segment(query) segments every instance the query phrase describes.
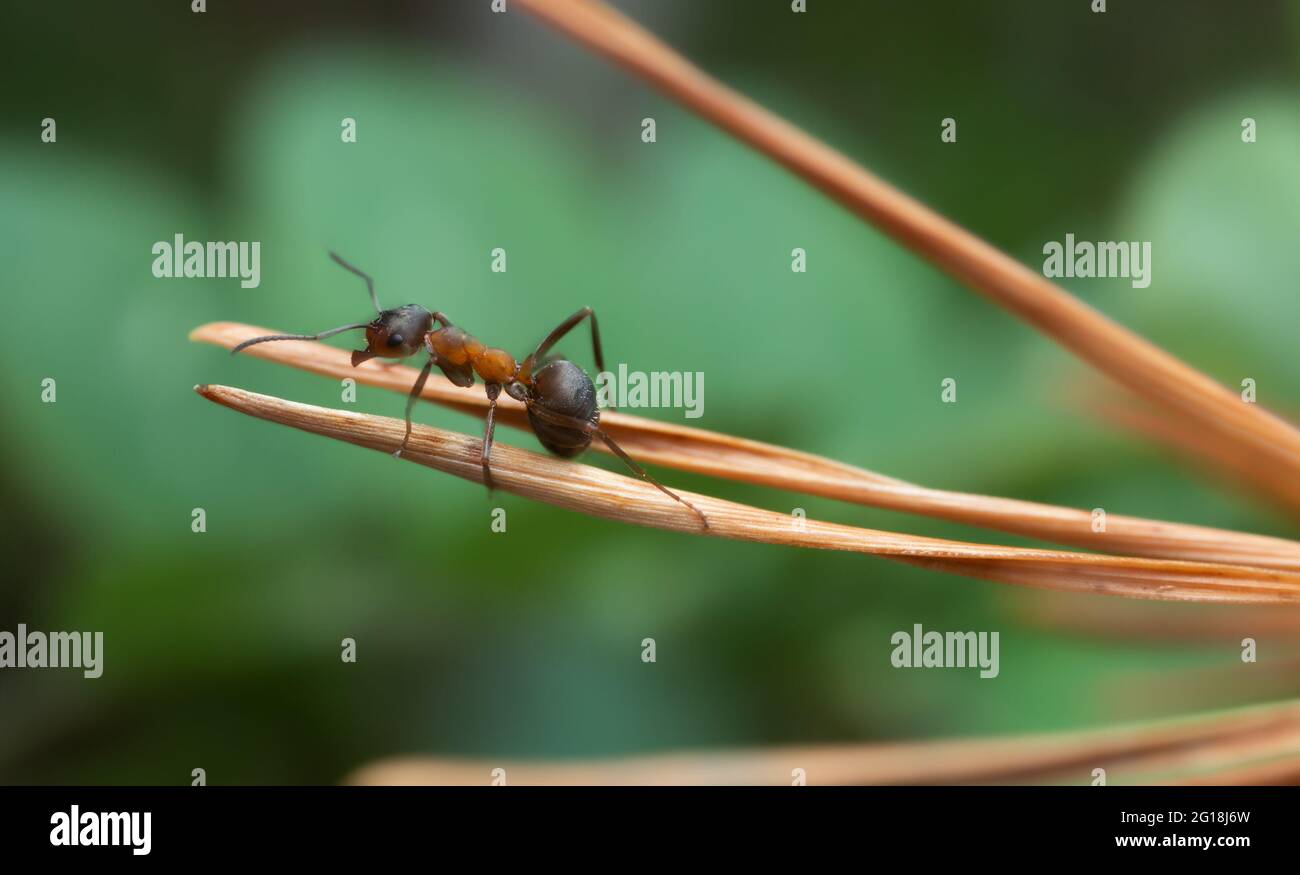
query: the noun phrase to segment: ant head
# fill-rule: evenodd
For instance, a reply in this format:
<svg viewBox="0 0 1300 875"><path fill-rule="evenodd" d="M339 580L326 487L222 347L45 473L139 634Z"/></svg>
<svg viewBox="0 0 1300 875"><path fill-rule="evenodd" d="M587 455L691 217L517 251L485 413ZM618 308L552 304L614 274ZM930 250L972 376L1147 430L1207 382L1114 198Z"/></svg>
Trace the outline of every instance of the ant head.
<svg viewBox="0 0 1300 875"><path fill-rule="evenodd" d="M404 358L414 354L422 348L425 335L432 329L433 314L417 305L409 304L397 308L383 311L366 327L367 357Z"/></svg>

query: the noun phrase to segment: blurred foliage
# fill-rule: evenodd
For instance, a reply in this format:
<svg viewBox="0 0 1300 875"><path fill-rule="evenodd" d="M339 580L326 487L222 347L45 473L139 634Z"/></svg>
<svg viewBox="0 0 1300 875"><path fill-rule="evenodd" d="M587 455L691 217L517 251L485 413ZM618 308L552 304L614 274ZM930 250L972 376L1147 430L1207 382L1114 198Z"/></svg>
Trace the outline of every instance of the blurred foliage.
<svg viewBox="0 0 1300 875"><path fill-rule="evenodd" d="M95 629L106 635L106 671L99 681L57 671L0 673L0 781L181 783L200 765L213 783L328 782L371 758L409 751L512 757L589 755L696 747L1032 731L1234 703L1234 690L1210 689L1155 707L1114 694L1125 684L1236 657L1234 653L1071 637L1027 623L1018 609L1041 595L854 556L700 539L619 526L528 503L367 452L243 418L200 400L189 387L213 381L339 407L339 385L185 341L191 327L218 318L307 332L367 317L364 287L324 257L332 247L376 276L381 303L437 306L480 337L522 352L578 305L597 308L610 357L638 369L704 372L706 427L807 450L931 485L1261 531L1289 531L1262 507L1081 416L1069 390L1079 365L1032 330L956 285L781 170L518 14L496 21L474 4L330 4L310 23L249 3L214 4L206 18L81 6L73 19L28 4L3 11L14 84L0 128L0 236L5 242L3 490L8 578L0 595L0 628ZM1294 92L1295 5L1259 3L1249 18L1210 3L1115 4L1103 20L1078 12L1084 5L828 2L794 23L782 4L630 4L627 8L724 77L1025 260L1037 264L1046 239L1152 239L1153 286L1074 280L1072 290L1230 384L1255 375L1262 401L1286 410L1300 395L1293 367L1300 113ZM1002 676L891 669L889 634L910 627L1001 630ZM261 240L262 286L243 290L235 280L155 280L150 246L178 232L193 240ZM1005 538L952 525L670 473L669 482L812 517L968 539ZM399 417L402 397L360 386L358 409ZM423 405L418 420L478 433L479 422ZM959 118L958 146L939 145L938 119ZM42 61L50 45L77 47L72 64ZM39 144L42 116L58 118L58 145ZM959 404L939 404L939 382L958 379ZM1239 120L1259 119L1259 143L1241 144ZM788 270L793 246L809 249L808 274ZM659 143L639 142L641 117L657 118ZM508 273L487 270L492 247L508 249ZM339 142L342 117L358 118L358 143ZM339 662L341 638L358 640L358 664ZM58 379L58 403L39 403L42 378ZM508 533L490 533L490 509L507 508ZM206 508L208 533L190 533L191 508ZM645 636L657 638L658 663L639 661ZM533 437L505 430L498 439L536 449ZM565 350L589 366L584 343Z"/></svg>

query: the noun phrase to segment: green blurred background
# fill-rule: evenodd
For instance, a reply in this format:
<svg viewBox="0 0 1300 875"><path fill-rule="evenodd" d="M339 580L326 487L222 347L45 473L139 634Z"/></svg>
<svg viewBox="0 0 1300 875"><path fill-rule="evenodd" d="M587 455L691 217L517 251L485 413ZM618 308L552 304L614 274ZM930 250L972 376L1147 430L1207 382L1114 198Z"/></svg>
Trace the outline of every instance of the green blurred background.
<svg viewBox="0 0 1300 875"><path fill-rule="evenodd" d="M598 310L609 357L634 369L705 372L705 427L807 450L927 485L1287 535L1295 523L1156 448L1093 420L1072 393L1085 370L1049 341L860 223L784 172L517 10L492 15L487 0L288 3L210 0L204 15L175 3L6 3L0 14L0 236L4 276L0 490L5 548L0 627L104 632L105 672L0 670L0 782L183 783L201 766L212 783L332 782L360 764L397 753L555 758L788 743L918 738L1101 725L1278 698L1297 691L1279 656L1290 643L1261 636L1261 666L1241 671L1236 638L1179 643L1083 632L1040 615L1052 595L922 571L858 555L801 551L643 530L540 506L372 453L243 417L199 399L194 383L219 382L326 406L341 406L338 383L186 341L193 326L220 318L306 332L369 317L363 286L325 258L332 247L376 276L381 302L442 308L473 333L520 353L579 305ZM1300 4L1113 0L1100 16L1084 2L812 1L800 16L783 0L631 0L618 4L708 69L1033 266L1048 239L1152 240L1151 288L1116 280L1065 280L1072 291L1230 385L1255 377L1262 402L1282 410L1300 404L1300 372L1293 368L1300 268ZM965 539L1022 542L954 525L664 471L667 482L814 518ZM889 635L912 627L1001 631L1001 676L891 668ZM263 281L154 279L150 246L179 232L192 240L261 240ZM362 386L354 409L400 417L402 397ZM417 420L479 434L475 420L421 404ZM957 119L958 143L940 143L940 119ZM958 380L958 404L939 403L943 378ZM340 119L357 119L358 143L340 142ZM788 269L794 246L808 249L807 274ZM340 662L341 638L358 640L357 664ZM508 250L508 273L488 270L495 246ZM57 379L57 404L40 403L43 378ZM505 429L499 439L537 450L533 437ZM508 510L507 534L488 528L496 505ZM1171 608L1121 602L1158 622ZM1245 116L1258 120L1258 143L1240 142ZM57 119L57 144L39 141L45 116ZM657 119L658 143L640 141L644 116ZM193 507L207 510L207 533L190 532ZM641 662L642 638L656 638L658 662ZM590 367L582 340L563 350Z"/></svg>

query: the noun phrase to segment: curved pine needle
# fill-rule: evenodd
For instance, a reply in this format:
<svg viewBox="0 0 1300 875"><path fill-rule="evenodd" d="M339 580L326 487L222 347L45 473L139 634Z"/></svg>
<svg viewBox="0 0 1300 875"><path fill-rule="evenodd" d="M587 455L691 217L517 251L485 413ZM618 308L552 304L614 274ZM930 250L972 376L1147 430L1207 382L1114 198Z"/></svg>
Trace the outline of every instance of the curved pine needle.
<svg viewBox="0 0 1300 875"><path fill-rule="evenodd" d="M795 746L760 750L664 755L564 763L491 761L425 757L398 758L367 765L346 778L347 783L378 785L479 785L491 783L494 768L504 768L510 785L790 785L795 769L802 769L809 785L884 784L1091 784L1094 769L1105 769L1107 784L1267 784L1300 782L1300 703L1290 701L1229 712L1113 729L976 739L827 746Z"/></svg>
<svg viewBox="0 0 1300 875"><path fill-rule="evenodd" d="M1233 436L1205 430L1175 409L1145 409L1121 399L1099 395L1084 401L1105 419L1157 443L1165 444L1178 454L1190 460L1208 462L1223 481L1239 489L1245 487L1267 500L1294 519L1300 514L1300 481L1281 476L1270 458L1257 455L1249 445L1244 445Z"/></svg>
<svg viewBox="0 0 1300 875"><path fill-rule="evenodd" d="M811 454L686 426L664 423L622 413L602 412L601 424L632 456L642 462L865 505L935 517L1074 546L1141 556L1185 559L1300 571L1300 543L1285 539L1108 513L1104 532L1094 532L1091 512L1027 501L931 489ZM252 347L242 353L339 379L350 377L360 383L406 393L414 383L416 371L404 366L384 366L372 361L353 368L347 351L319 343L289 341ZM465 390L436 375L427 381L421 398L482 418L488 403L483 393ZM189 338L231 349L247 339L272 332L266 328L218 321L195 328ZM497 422L530 431L522 404L504 395L498 402Z"/></svg>
<svg viewBox="0 0 1300 875"><path fill-rule="evenodd" d="M667 530L766 543L869 554L940 570L999 582L1144 599L1255 604L1300 603L1300 573L1246 566L1055 551L969 543L913 536L804 519L676 489L709 517L709 529L705 531L691 511L642 480L500 444L493 447L493 480L502 491L595 516ZM202 397L258 418L387 453L400 446L406 428L401 420L311 406L229 387L196 386ZM481 483L480 438L417 425L402 459Z"/></svg>
<svg viewBox="0 0 1300 875"><path fill-rule="evenodd" d="M520 5L557 30L644 79L697 114L778 163L871 224L1011 312L1119 383L1160 408L1177 409L1200 429L1247 448L1254 457L1268 460L1274 478L1300 484L1300 429L1257 404L1244 404L1237 394L1071 295L1058 285L867 171L843 154L713 78L629 18L597 0L518 0Z"/></svg>
<svg viewBox="0 0 1300 875"><path fill-rule="evenodd" d="M1005 607L1008 617L1018 625L1043 630L1060 638L1075 637L1150 645L1160 643L1178 647L1211 643L1238 645L1243 636L1300 642L1300 611L1264 607L1206 608L1196 605L1118 603L1112 600L1080 599L1069 596L1045 596L1037 599L1008 599ZM1232 648L1224 650L1232 658ZM1300 682L1300 671L1293 676Z"/></svg>

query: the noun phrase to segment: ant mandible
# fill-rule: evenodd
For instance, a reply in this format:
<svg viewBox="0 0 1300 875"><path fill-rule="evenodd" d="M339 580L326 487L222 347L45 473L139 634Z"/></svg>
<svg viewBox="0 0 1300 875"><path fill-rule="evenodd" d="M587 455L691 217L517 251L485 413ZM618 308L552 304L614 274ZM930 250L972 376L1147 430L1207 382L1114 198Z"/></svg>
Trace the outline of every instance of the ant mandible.
<svg viewBox="0 0 1300 875"><path fill-rule="evenodd" d="M399 457L412 437L412 410L435 364L456 387L472 387L476 375L484 380L488 403L481 458L485 486L493 490L490 460L497 400L502 390L525 405L530 424L540 443L555 455L568 459L582 453L597 436L637 475L695 513L707 530L709 521L699 509L658 482L623 451L599 425L600 413L592 380L580 366L561 357L547 355L554 345L584 320L590 320L594 360L599 371L605 371L596 315L590 307L583 307L550 332L522 363L502 349L488 347L455 325L442 313L411 304L388 310L381 309L372 278L331 251L330 256L340 266L364 279L378 317L368 322L351 323L311 335L267 335L246 340L232 349L232 355L258 343L285 340L322 340L350 330L365 329L366 349L352 351L351 362L354 367L372 358L403 359L426 349L429 356L408 396L405 412L406 435L394 455Z"/></svg>

